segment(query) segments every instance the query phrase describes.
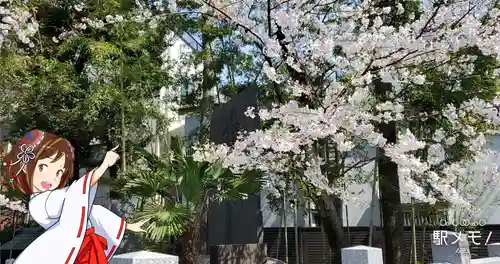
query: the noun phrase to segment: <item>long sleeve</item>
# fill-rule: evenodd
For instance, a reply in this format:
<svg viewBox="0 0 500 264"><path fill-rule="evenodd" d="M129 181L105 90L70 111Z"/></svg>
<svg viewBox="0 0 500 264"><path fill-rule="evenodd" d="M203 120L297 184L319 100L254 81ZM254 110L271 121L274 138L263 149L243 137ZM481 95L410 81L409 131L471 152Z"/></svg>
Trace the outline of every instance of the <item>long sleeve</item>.
<svg viewBox="0 0 500 264"><path fill-rule="evenodd" d="M32 218L41 226L45 229L48 229L56 223L58 222L61 214L64 202L66 198L66 192L68 188L57 189L52 191L47 191L39 194L32 197L29 204L29 211Z"/></svg>
<svg viewBox="0 0 500 264"><path fill-rule="evenodd" d="M39 237L28 246L15 260L14 264L53 263L73 263L80 248L85 234L86 224L88 220L88 214L90 183L90 176L87 174L75 182L63 193L55 192L38 194L29 204L30 214L37 215L42 210L46 211L45 215L53 217L59 215L58 221L52 225ZM48 201L54 201L63 198L62 208L53 205ZM46 202L47 206L41 203ZM39 195L47 195L45 197Z"/></svg>
<svg viewBox="0 0 500 264"><path fill-rule="evenodd" d="M92 210L96 194L97 193L98 183L94 184L96 185L90 187L89 192L89 202L88 213L90 216L91 210ZM90 175L89 178L91 178L91 176L94 170L86 172Z"/></svg>
<svg viewBox="0 0 500 264"><path fill-rule="evenodd" d="M48 217L54 219L59 219L59 218L61 214L64 202L66 198L66 193L69 187L65 187L65 188L53 190L49 194L46 201L45 206L47 213Z"/></svg>
<svg viewBox="0 0 500 264"><path fill-rule="evenodd" d="M94 205L90 214L89 218L94 229L97 234L105 238L107 242L107 248L105 251L108 260L110 259L117 249L122 241L124 236L126 225L125 219L118 216L104 207L99 205Z"/></svg>

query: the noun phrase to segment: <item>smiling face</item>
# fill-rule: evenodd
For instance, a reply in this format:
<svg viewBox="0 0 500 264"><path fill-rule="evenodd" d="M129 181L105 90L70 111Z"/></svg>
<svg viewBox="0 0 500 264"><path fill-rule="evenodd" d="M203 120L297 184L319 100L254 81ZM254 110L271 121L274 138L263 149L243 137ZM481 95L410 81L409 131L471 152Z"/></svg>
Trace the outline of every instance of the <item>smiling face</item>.
<svg viewBox="0 0 500 264"><path fill-rule="evenodd" d="M60 185L62 176L64 175L66 168L65 170L66 159L64 155L57 155L56 153L51 156L43 159L38 160L36 164L33 172L32 181L33 193L56 189Z"/></svg>
<svg viewBox="0 0 500 264"><path fill-rule="evenodd" d="M5 185L10 188L25 194L30 194L37 193L64 187L73 176L74 150L70 142L53 134L37 130L34 130L29 132L14 145L11 150L2 160L7 164L12 164L3 167L1 173L2 178ZM22 157L28 162L23 162Z"/></svg>

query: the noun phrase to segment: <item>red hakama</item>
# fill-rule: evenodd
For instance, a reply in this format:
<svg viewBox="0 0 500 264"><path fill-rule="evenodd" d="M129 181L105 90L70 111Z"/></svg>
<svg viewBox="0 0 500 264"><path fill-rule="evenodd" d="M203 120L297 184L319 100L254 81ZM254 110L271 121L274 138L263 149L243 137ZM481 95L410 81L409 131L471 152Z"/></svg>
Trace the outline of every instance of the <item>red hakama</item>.
<svg viewBox="0 0 500 264"><path fill-rule="evenodd" d="M105 252L107 248L107 242L105 238L99 235L94 232L94 227L87 229L82 244L75 260L74 264L108 264L107 258Z"/></svg>

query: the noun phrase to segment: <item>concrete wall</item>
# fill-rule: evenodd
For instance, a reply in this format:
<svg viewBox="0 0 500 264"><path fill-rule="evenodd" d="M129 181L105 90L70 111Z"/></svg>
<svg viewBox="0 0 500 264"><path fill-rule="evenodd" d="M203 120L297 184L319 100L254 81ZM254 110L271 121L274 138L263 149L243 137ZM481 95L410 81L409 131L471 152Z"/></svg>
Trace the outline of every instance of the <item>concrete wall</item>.
<svg viewBox="0 0 500 264"><path fill-rule="evenodd" d="M370 226L370 220L373 216L373 224L376 226L380 226L381 221L380 212L380 208L378 186L378 180L375 184L375 194L376 200L372 205L372 189L375 166L375 162L372 162L353 170L347 175L348 183L346 186L347 192L351 194L354 199L345 202L343 210L343 226ZM375 158L376 154L376 148L366 148L363 153L368 158Z"/></svg>
<svg viewBox="0 0 500 264"><path fill-rule="evenodd" d="M257 195L249 195L248 199L237 201L229 201L220 203L213 206L209 213L208 219L208 239L209 245L234 244L239 244L258 243L263 237L259 234L263 231L256 223L260 223L262 216L259 207L260 197Z"/></svg>
<svg viewBox="0 0 500 264"><path fill-rule="evenodd" d="M225 244L238 244L261 243L263 238L262 231L262 215L260 194L252 194L248 199L240 201L225 201L219 204L215 204L210 210L208 219L209 229L208 240L210 245ZM211 116L210 125L210 141L219 144L224 143L231 144L235 141L240 130L253 131L259 128L260 124L259 119L248 118L244 114L248 107L257 105L257 94L258 90L254 87L246 89L241 93L234 97L228 102L216 108Z"/></svg>
<svg viewBox="0 0 500 264"><path fill-rule="evenodd" d="M496 225L500 224L500 199L499 192L500 190L497 182L490 183L482 185L482 181L487 182L484 175L478 175L473 177L475 183L471 189L476 189L477 194L472 194L469 190L463 191L463 195L472 200L480 196L487 197L485 196L491 195L491 203L487 206L483 207L479 212L480 216L479 218L483 220L489 225ZM346 226L349 220L349 226L369 226L370 216L371 190L371 184L367 183L368 184L351 184L348 188L351 192L356 193L360 203L347 202L347 209L349 217L346 217L346 213L344 210L344 226ZM378 187L376 190L377 196L377 200L374 207L373 220L376 226L380 226L380 205L378 201ZM489 148L496 151L500 151L500 136L490 137ZM411 199L405 185L401 185L401 201L404 203L410 203ZM373 171L374 167L374 163L372 162L362 168L364 173L369 173ZM373 149L369 151L371 157L375 153ZM453 216L453 211L450 210L449 214Z"/></svg>

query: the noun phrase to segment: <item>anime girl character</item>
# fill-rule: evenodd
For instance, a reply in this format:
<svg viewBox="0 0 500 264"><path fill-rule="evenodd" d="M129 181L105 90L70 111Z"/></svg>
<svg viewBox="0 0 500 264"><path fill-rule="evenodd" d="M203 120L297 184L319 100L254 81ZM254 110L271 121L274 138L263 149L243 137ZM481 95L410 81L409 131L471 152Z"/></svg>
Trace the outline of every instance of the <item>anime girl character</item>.
<svg viewBox="0 0 500 264"><path fill-rule="evenodd" d="M46 230L43 234L28 246L13 263L18 264L106 264L111 258L123 239L125 230L136 232L144 232L141 227L146 221L131 224L127 224L125 220L100 205L93 205L99 179L109 167L114 165L119 158L115 148L107 152L103 162L99 167L88 172L69 186L64 186L73 177L74 149L70 142L53 134L38 130L32 130L24 135L12 148L10 152L3 158L3 173L4 183L9 187L25 194L31 194L28 208L31 217Z"/></svg>

